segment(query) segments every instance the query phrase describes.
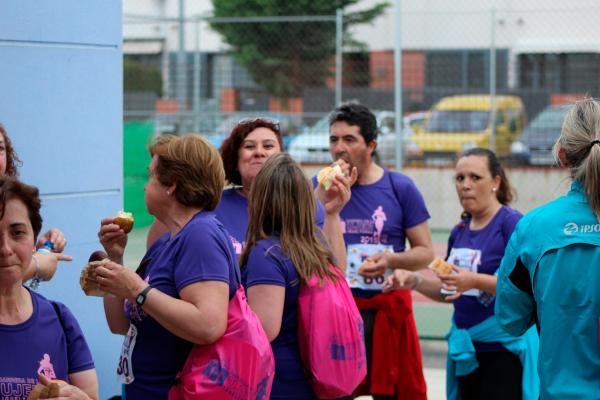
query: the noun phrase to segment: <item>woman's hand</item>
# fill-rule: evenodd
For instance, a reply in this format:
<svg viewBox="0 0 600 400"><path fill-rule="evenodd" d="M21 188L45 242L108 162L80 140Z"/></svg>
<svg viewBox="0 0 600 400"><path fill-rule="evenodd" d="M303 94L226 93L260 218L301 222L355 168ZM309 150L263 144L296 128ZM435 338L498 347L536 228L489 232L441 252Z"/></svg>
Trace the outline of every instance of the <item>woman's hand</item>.
<svg viewBox="0 0 600 400"><path fill-rule="evenodd" d="M59 396L50 398L50 399L55 400L93 400L87 394L80 389L75 386L65 383L61 383L59 386ZM43 375L39 374L38 377L40 383L46 386L50 385L50 380Z"/></svg>
<svg viewBox="0 0 600 400"><path fill-rule="evenodd" d="M62 253L67 243L67 241L62 232L59 229L53 228L43 234L39 237L36 246L37 249L41 249L48 240L52 242L53 246L53 252L58 253Z"/></svg>
<svg viewBox="0 0 600 400"><path fill-rule="evenodd" d="M126 298L132 301L135 301L135 297L148 285L140 276L130 269L111 261L104 265L97 267L95 271L96 271L99 287L103 291L110 293L120 298Z"/></svg>
<svg viewBox="0 0 600 400"><path fill-rule="evenodd" d="M478 274L456 266L452 264L453 274L449 275L437 275L444 285L444 289L449 290L455 290L457 293L446 297L446 300L451 301L460 297L462 293L471 289L476 288L478 276Z"/></svg>
<svg viewBox="0 0 600 400"><path fill-rule="evenodd" d="M409 289L415 287L417 283L417 278L416 273L411 271L400 269L395 269L392 275L387 278L383 284L383 292L389 292L394 290Z"/></svg>
<svg viewBox="0 0 600 400"><path fill-rule="evenodd" d="M122 260L128 237L127 235L120 226L114 223L114 218L110 217L102 219L100 229L98 233L99 240L111 260L118 262L122 262Z"/></svg>
<svg viewBox="0 0 600 400"><path fill-rule="evenodd" d="M63 261L69 262L72 261L72 256L59 253L49 252L51 253L37 253L33 255L39 263L39 271L34 271L34 275L36 274L43 281L48 281L52 278L55 273L57 269L58 262Z"/></svg>

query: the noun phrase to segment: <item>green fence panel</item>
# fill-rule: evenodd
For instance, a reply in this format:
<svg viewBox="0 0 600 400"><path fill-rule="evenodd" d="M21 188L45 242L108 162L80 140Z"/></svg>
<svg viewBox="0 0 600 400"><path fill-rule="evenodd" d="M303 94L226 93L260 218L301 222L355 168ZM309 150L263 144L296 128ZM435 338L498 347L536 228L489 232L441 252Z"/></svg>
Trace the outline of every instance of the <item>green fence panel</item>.
<svg viewBox="0 0 600 400"><path fill-rule="evenodd" d="M148 146L152 138L154 127L153 123L134 121L124 123L123 137L124 167L124 207L126 211L133 213L135 220L135 227L143 227L148 225L152 222L153 217L147 213L146 207L144 201L144 193L143 188L148 178L147 167L151 160L148 150Z"/></svg>

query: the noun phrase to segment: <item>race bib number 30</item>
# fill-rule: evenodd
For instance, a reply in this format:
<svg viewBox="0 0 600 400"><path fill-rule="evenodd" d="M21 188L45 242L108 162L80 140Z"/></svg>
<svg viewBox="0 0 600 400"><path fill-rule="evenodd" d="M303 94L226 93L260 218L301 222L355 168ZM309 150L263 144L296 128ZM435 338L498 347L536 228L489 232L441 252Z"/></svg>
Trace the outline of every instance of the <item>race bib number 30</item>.
<svg viewBox="0 0 600 400"><path fill-rule="evenodd" d="M352 244L347 246L347 256L348 266L346 270L346 279L350 287L367 290L382 290L382 286L386 278L392 274L391 270L387 269L383 275L375 278L368 278L361 276L358 272L361 266L367 262L369 257L378 253L386 251L393 252L393 246L389 245L373 244Z"/></svg>
<svg viewBox="0 0 600 400"><path fill-rule="evenodd" d="M131 364L133 351L135 345L137 334L137 329L133 323L131 323L126 337L124 339L118 364L117 370L118 380L120 383L129 384L134 381L134 377Z"/></svg>

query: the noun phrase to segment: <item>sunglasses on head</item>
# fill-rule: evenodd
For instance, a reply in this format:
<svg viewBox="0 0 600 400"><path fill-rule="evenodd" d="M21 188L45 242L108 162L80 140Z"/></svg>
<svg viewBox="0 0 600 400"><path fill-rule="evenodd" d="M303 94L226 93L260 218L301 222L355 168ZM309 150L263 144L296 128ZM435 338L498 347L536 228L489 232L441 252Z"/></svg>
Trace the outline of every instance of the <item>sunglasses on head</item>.
<svg viewBox="0 0 600 400"><path fill-rule="evenodd" d="M260 122L266 123L274 125L276 130L280 132L280 125L279 121L272 119L268 118L256 117L254 118L247 118L241 119L238 123L238 125L242 125L251 124L255 123Z"/></svg>

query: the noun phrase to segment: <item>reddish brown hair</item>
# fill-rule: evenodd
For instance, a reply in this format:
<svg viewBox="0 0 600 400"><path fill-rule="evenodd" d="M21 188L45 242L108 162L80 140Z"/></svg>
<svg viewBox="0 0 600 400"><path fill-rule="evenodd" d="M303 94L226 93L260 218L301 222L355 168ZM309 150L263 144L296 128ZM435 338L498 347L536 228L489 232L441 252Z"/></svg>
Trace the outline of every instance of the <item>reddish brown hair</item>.
<svg viewBox="0 0 600 400"><path fill-rule="evenodd" d="M18 175L18 168L21 164L21 161L18 157L13 147L10 139L4 127L0 123L0 133L3 138L5 143L6 161L6 168L5 175L17 177Z"/></svg>
<svg viewBox="0 0 600 400"><path fill-rule="evenodd" d="M235 185L241 185L241 175L237 168L239 150L244 139L254 130L261 127L266 128L274 132L281 150L283 151L283 142L281 137L281 133L276 123L260 118L240 122L235 126L228 137L222 144L220 148L220 153L222 158L225 171L225 175L228 182Z"/></svg>

